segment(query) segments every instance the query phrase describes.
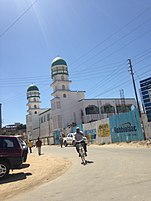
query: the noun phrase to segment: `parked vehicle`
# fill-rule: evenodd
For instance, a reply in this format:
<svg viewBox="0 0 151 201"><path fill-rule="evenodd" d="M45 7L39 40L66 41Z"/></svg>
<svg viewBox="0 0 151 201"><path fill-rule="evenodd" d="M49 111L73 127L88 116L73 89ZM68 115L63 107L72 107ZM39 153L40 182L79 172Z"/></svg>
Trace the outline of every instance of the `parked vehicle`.
<svg viewBox="0 0 151 201"><path fill-rule="evenodd" d="M26 162L27 158L28 150L28 148L25 142L18 136L2 136L4 135L0 136L0 179L2 179L6 177L9 174L10 168L11 170L16 169L20 169L22 165L23 162Z"/></svg>
<svg viewBox="0 0 151 201"><path fill-rule="evenodd" d="M70 133L68 134L67 135L67 136L63 138L63 143L65 147L69 145L71 145L75 146L75 138L74 133Z"/></svg>
<svg viewBox="0 0 151 201"><path fill-rule="evenodd" d="M70 133L68 134L67 135L67 136L63 138L63 143L66 148L68 145L72 145L75 146L75 133ZM85 140L85 141L87 145L87 138L85 137L82 138Z"/></svg>

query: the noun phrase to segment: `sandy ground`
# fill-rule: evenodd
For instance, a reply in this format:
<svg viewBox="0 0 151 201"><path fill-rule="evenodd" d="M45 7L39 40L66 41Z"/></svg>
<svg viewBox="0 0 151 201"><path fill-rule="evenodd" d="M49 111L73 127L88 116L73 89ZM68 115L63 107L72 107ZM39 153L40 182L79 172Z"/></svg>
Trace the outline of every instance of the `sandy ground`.
<svg viewBox="0 0 151 201"><path fill-rule="evenodd" d="M116 143L101 145L103 146L118 147L122 147L129 148L130 147L137 148L141 147L139 148L151 148L151 140L146 140L142 141L133 141L128 143L124 142Z"/></svg>
<svg viewBox="0 0 151 201"><path fill-rule="evenodd" d="M4 200L13 196L30 188L30 189L33 188L38 185L48 181L52 180L61 175L70 167L71 163L71 162L66 159L62 158L55 158L42 155L41 156L33 155L28 154L28 158L26 162L26 163L23 164L23 169L11 171L9 176L7 179L0 181L0 200Z"/></svg>

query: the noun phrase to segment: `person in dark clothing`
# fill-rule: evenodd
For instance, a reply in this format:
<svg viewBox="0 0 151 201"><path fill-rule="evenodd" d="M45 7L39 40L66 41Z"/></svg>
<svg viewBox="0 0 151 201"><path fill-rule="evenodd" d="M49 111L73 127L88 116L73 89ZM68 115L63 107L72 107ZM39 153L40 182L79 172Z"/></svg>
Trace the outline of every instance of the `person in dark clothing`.
<svg viewBox="0 0 151 201"><path fill-rule="evenodd" d="M38 149L38 155L41 155L41 150L42 142L38 136L38 140L36 142L36 146Z"/></svg>
<svg viewBox="0 0 151 201"><path fill-rule="evenodd" d="M63 139L64 135L62 134L61 133L59 138L61 149L63 145Z"/></svg>

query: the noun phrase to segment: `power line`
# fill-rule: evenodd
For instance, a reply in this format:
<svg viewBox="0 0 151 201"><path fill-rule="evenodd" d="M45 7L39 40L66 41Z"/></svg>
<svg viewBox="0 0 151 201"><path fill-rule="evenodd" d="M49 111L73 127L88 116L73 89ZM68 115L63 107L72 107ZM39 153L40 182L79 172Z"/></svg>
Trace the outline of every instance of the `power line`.
<svg viewBox="0 0 151 201"><path fill-rule="evenodd" d="M77 61L86 56L95 49L99 46L103 44L103 43L107 41L118 33L122 31L123 29L133 22L145 13L150 10L151 6L149 7L148 8L144 10L136 16L126 24L117 31L112 34L99 43L87 52L81 56L77 59L75 59L77 60L73 62L69 65L75 64Z"/></svg>
<svg viewBox="0 0 151 201"><path fill-rule="evenodd" d="M109 45L100 51L96 54L94 55L90 58L85 61L81 64L79 65L81 65L89 61L101 53L104 52L114 45L118 43L118 42L122 40L131 34L140 27L144 25L144 23L150 20L151 18L150 16L149 18L137 26L133 29L127 34L121 37L117 40L113 42Z"/></svg>
<svg viewBox="0 0 151 201"><path fill-rule="evenodd" d="M0 35L0 38L6 34L19 20L31 9L38 0L35 0L24 12L11 23Z"/></svg>

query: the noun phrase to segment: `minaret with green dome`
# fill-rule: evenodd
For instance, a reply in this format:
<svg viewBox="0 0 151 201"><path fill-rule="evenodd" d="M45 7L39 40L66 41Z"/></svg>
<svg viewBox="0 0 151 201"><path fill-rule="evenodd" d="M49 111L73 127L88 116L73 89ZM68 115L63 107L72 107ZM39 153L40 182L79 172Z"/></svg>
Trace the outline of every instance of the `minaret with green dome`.
<svg viewBox="0 0 151 201"><path fill-rule="evenodd" d="M28 109L27 111L29 115L38 114L39 114L40 108L40 94L39 90L37 86L33 84L32 84L28 87L27 92L27 96L28 104L27 102Z"/></svg>
<svg viewBox="0 0 151 201"><path fill-rule="evenodd" d="M55 97L65 97L63 98L67 97L68 92L70 91L70 87L69 86L71 82L68 77L69 76L68 71L68 67L66 61L60 57L57 57L52 61L51 66L51 77L53 80L53 84L52 82L51 86L53 89L53 93L51 95Z"/></svg>

